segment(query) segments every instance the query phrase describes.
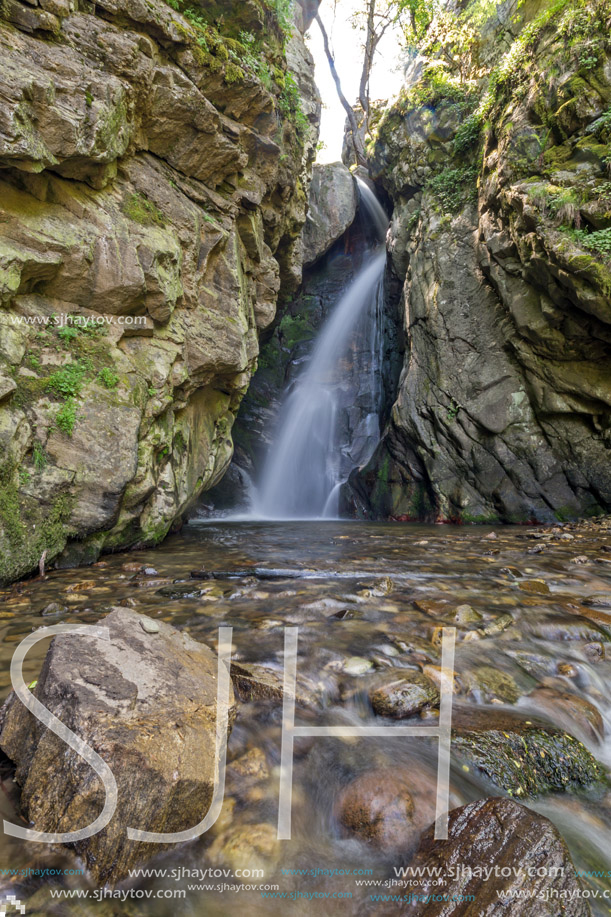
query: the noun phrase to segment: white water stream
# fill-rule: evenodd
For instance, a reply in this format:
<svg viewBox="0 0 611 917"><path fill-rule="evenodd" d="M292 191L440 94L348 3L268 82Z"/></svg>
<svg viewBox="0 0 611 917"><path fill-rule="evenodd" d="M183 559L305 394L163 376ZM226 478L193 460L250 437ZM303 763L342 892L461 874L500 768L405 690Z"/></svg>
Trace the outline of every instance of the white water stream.
<svg viewBox="0 0 611 917"><path fill-rule="evenodd" d="M383 284L386 256L383 243L388 223L386 215L371 190L358 179L361 201L361 210L379 243L368 253L362 268L335 307L319 333L310 361L282 406L275 437L264 465L251 510L254 518L281 519L337 517L339 490L345 476L346 457L357 451L364 462L379 436L379 420L382 395L381 377ZM366 337L368 354L365 363L368 379L359 388L366 391L366 404L359 405L359 420L352 425L343 422L342 411L346 411L346 388L342 385L345 368L351 363L352 350L357 332Z"/></svg>

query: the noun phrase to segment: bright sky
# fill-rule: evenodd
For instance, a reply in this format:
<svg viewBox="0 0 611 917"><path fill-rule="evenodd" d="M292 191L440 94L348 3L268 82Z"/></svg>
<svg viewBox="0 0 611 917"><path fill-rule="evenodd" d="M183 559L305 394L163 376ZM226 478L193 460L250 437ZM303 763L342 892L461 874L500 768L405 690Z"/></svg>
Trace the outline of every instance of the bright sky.
<svg viewBox="0 0 611 917"><path fill-rule="evenodd" d="M330 37L344 93L350 103L357 99L363 57L362 46L364 34L354 30L348 20L359 4L359 0L338 0L334 19L334 0L323 0L320 9L320 14ZM320 30L314 21L307 35L307 42L315 60L315 76L323 101L323 108L320 139L327 145L318 153L318 162L333 162L341 159L341 155L345 118L345 112L339 101L325 54ZM402 75L399 67L398 42L389 29L379 46L372 74L371 99L387 99L398 93L402 80Z"/></svg>

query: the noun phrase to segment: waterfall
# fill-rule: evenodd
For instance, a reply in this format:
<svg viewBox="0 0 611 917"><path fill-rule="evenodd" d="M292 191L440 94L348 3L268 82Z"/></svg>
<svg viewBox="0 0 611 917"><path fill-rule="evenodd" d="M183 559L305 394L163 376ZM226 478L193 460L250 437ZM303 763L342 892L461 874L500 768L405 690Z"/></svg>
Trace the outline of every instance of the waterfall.
<svg viewBox="0 0 611 917"><path fill-rule="evenodd" d="M378 440L382 389L381 375L383 284L386 255L384 243L388 219L372 191L359 179L360 208L377 243L368 254L362 267L331 313L320 331L310 360L281 408L276 435L268 453L252 508L255 517L271 519L337 517L340 485L353 467L367 460ZM366 347L358 348L357 341L366 342Z"/></svg>

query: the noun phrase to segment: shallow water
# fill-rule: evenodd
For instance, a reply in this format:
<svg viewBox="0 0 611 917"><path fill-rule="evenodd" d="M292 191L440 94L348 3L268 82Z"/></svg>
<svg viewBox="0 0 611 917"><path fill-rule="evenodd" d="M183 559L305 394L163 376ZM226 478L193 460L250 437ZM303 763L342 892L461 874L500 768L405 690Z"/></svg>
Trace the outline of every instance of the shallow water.
<svg viewBox="0 0 611 917"><path fill-rule="evenodd" d="M165 620L215 648L219 625L233 627L233 659L283 671L283 626L299 626L298 690L311 700L311 709L297 707L299 724L393 725L374 716L367 697L368 687L386 667L420 668L439 664L438 627L448 620L433 603L448 602L448 610L466 603L482 615L481 629L511 614L512 622L502 631L472 642L464 638L475 626L458 627L455 668L460 683L456 703L504 708L501 700L484 696L471 673L485 665L511 674L521 695L517 707L542 714L538 703L527 697L541 683L580 695L600 710L608 736L611 723L609 660L593 661L583 648L589 643L606 642L611 631L611 613L595 613L581 604L586 595L611 591L611 554L602 548L610 541L597 532L559 529L550 534L522 527L486 528L319 521L287 523L215 522L191 525L156 549L109 556L88 569L55 571L4 591L0 614L0 688L4 697L10 689L9 663L16 644L35 628L60 621L91 623L125 600L138 611ZM370 878L385 879L407 861L397 854L382 854L342 832L334 807L341 788L354 776L375 767L406 767L412 772L425 819L432 821L431 794L437 770L435 742L428 738L324 739L297 741L295 755L292 840L266 843L269 849L249 861L265 868L264 883L277 884L281 892L352 894L339 903L301 899L289 902L294 913L356 914L371 908L370 890L356 886L354 876L286 876L282 869L372 870ZM162 854L156 866L171 868L222 865L228 831L241 828L246 839L262 824L276 828L281 725L280 704L257 701L243 704L229 742L229 761L257 748L265 754L262 780L230 780L220 824L197 842ZM580 870L611 870L611 798L564 794L537 800L532 806L558 824ZM288 901L261 897L261 889L239 891L198 890L182 900L123 903L109 914L233 914L246 904L254 914L285 914ZM69 855L3 837L0 869L75 863ZM451 778L451 806L503 792L453 759ZM553 707L544 711L547 718L581 738L604 764L611 765L611 746ZM48 892L38 880L16 877L9 885L49 909ZM23 668L26 681L36 678L46 647L42 643L30 653ZM349 675L344 665L351 656L368 660L374 665L365 675ZM186 888L189 881L166 879L133 885L137 889ZM549 587L549 593L527 592L520 585L537 579ZM59 617L39 615L51 601L69 609ZM189 573L203 568L221 575L211 580L194 580ZM65 888L90 888L84 879L65 877ZM586 879L591 889L611 888L608 878ZM2 812L11 819L10 784L7 780ZM126 563L154 567L148 575L125 568ZM593 907L594 914L611 914L611 902ZM180 590L190 593L172 599L167 593ZM540 553L527 553L538 543L544 546ZM418 716L401 724L424 724ZM92 913L106 913L97 901ZM75 913L87 913L81 901ZM239 854L228 865L239 866Z"/></svg>

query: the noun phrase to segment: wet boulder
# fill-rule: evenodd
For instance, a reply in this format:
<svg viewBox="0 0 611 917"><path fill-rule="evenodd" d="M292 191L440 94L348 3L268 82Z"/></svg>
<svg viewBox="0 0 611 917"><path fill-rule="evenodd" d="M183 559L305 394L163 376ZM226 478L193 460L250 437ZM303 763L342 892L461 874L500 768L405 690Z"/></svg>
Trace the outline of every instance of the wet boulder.
<svg viewBox="0 0 611 917"><path fill-rule="evenodd" d="M581 887L565 843L554 825L547 819L509 799L491 797L450 811L447 840L435 840L432 827L426 834L415 858L409 865L420 878L408 887L414 898L400 913L425 917L508 914L514 917L588 917L590 910L587 901L580 897ZM450 910L447 901L453 901Z"/></svg>
<svg viewBox="0 0 611 917"><path fill-rule="evenodd" d="M452 728L452 749L467 769L473 767L511 795L525 798L545 793L603 785L606 779L604 768L578 739L541 719L516 712L494 708L470 707L454 708Z"/></svg>
<svg viewBox="0 0 611 917"><path fill-rule="evenodd" d="M96 884L113 884L126 876L129 869L160 852L161 846L128 840L126 827L153 832L177 832L193 827L204 818L212 799L216 762L217 657L213 651L162 621L154 621L127 608L116 608L99 623L109 628L110 642L93 636L65 634L53 638L34 691L36 698L107 762L118 784L118 804L112 820L101 832L73 845L86 864ZM0 711L0 747L16 766L16 780L21 789L21 811L35 829L46 832L70 832L87 826L100 814L105 798L103 784L88 764L26 709L13 693ZM234 696L230 685L229 727L235 716Z"/></svg>
<svg viewBox="0 0 611 917"><path fill-rule="evenodd" d="M415 820L415 808L411 783L406 774L390 769L382 768L362 774L346 786L338 798L335 809L336 817L346 833L355 835L377 847L387 850L411 848L416 849L418 835Z"/></svg>
<svg viewBox="0 0 611 917"><path fill-rule="evenodd" d="M357 776L340 791L334 807L334 814L344 834L358 837L374 847L389 852L416 850L422 832L435 816L436 782L434 776L417 767L376 767Z"/></svg>

